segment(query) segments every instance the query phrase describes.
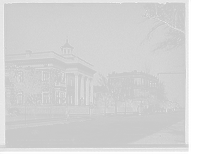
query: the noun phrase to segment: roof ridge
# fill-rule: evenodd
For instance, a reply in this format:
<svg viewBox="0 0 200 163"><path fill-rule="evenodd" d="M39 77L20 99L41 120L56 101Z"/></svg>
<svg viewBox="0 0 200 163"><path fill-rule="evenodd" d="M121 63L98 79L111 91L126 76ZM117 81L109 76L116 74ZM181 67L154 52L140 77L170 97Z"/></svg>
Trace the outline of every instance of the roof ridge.
<svg viewBox="0 0 200 163"><path fill-rule="evenodd" d="M54 51L43 51L39 52L32 52L28 54L33 54L46 53L52 52L55 53ZM10 56L15 55L26 55L27 53L25 51L24 53L20 53L10 54L5 54Z"/></svg>

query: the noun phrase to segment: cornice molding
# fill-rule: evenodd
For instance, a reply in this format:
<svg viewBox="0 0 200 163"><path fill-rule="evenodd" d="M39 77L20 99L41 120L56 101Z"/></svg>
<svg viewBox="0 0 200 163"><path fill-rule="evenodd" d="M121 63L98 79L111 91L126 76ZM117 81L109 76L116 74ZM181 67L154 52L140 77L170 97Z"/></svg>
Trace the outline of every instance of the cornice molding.
<svg viewBox="0 0 200 163"><path fill-rule="evenodd" d="M92 74L96 73L96 71L91 69L92 68L86 67L86 66L79 63L66 63L54 58L48 58L46 59L34 59L30 60L29 58L29 60L25 60L11 61L5 61L5 64L13 64L28 63L33 63L48 62L52 62L54 61L63 65L67 67L75 67L79 68L80 67L87 70L88 71L94 73Z"/></svg>

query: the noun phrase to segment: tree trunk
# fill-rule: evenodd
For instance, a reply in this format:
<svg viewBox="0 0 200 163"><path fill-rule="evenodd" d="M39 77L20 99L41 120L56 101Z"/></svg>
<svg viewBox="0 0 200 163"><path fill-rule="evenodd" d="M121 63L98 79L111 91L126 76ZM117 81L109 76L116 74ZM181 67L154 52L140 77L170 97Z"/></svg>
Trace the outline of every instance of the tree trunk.
<svg viewBox="0 0 200 163"><path fill-rule="evenodd" d="M117 100L115 100L115 115L117 115Z"/></svg>
<svg viewBox="0 0 200 163"><path fill-rule="evenodd" d="M105 100L105 104L104 113L104 118L106 115L106 109L107 107L106 102Z"/></svg>
<svg viewBox="0 0 200 163"><path fill-rule="evenodd" d="M53 117L53 108L52 105L50 111L51 109L50 113L52 113L50 115L52 119Z"/></svg>
<svg viewBox="0 0 200 163"><path fill-rule="evenodd" d="M34 119L36 119L36 116L37 104L34 106Z"/></svg>
<svg viewBox="0 0 200 163"><path fill-rule="evenodd" d="M124 114L126 117L126 99L125 102Z"/></svg>
<svg viewBox="0 0 200 163"><path fill-rule="evenodd" d="M25 111L24 109L25 121L25 125L26 123L26 105L25 103L25 109L24 107Z"/></svg>

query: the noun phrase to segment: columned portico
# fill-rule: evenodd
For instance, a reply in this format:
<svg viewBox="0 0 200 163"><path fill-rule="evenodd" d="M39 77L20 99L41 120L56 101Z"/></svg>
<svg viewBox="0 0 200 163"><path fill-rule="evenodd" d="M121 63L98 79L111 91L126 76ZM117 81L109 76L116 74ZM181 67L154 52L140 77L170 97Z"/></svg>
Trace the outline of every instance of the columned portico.
<svg viewBox="0 0 200 163"><path fill-rule="evenodd" d="M90 83L90 104L93 104L93 82L91 78Z"/></svg>
<svg viewBox="0 0 200 163"><path fill-rule="evenodd" d="M62 53L58 54L52 51L36 52L28 52L17 54L6 55L5 59L6 65L6 73L8 73L8 77L5 78L10 82L6 82L6 92L12 91L12 105L15 107L15 105L23 106L25 103L22 95L24 90L19 92L14 89L14 85L13 81L9 81L10 79L10 75L18 80L21 80L17 82L22 82L27 77L24 74L27 67L31 67L31 70L35 70L38 80L39 85L38 86L37 93L33 92L34 94L34 98L30 99L30 105L36 103L42 107L44 107L52 105L52 108L60 106L64 108L73 108L73 106L76 106L74 110L75 112L80 108L82 114L82 110L90 107L76 107L82 105L90 105L93 101L93 89L92 82L95 72L93 65L92 65L83 59L73 54L73 48L67 40L65 44L61 47ZM5 98L10 100L11 96L7 97ZM15 73L10 73L11 69ZM59 109L55 111L61 113ZM14 101L13 99L18 99ZM10 85L7 84L10 83ZM42 86L45 85L45 87Z"/></svg>
<svg viewBox="0 0 200 163"><path fill-rule="evenodd" d="M84 87L85 88L84 84L85 86L85 79L83 78L86 78L82 75L81 74L81 79L80 90L80 94L81 104L82 106L85 102L84 103L85 96L84 89L85 91Z"/></svg>
<svg viewBox="0 0 200 163"><path fill-rule="evenodd" d="M86 79L86 105L89 105L89 81L90 83L88 76Z"/></svg>
<svg viewBox="0 0 200 163"><path fill-rule="evenodd" d="M79 105L78 102L79 104L79 99L78 101L79 97L79 89L78 78L78 76L79 78L78 73L73 74L75 75L75 105Z"/></svg>
<svg viewBox="0 0 200 163"><path fill-rule="evenodd" d="M75 79L75 105L83 105L81 104L90 105L92 102L93 104L93 85L92 78L78 73L74 73ZM80 83L79 81L80 79Z"/></svg>
<svg viewBox="0 0 200 163"><path fill-rule="evenodd" d="M67 92L67 73L65 73L65 77L66 89L66 96L65 94L66 98L65 96L67 105L69 104L68 100L69 101L68 97L69 99Z"/></svg>

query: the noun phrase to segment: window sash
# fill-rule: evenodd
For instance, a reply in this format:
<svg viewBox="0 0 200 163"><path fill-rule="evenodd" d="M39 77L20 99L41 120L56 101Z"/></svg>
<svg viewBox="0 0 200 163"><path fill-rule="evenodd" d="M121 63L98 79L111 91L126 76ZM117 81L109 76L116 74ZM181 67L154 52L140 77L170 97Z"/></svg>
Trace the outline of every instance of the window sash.
<svg viewBox="0 0 200 163"><path fill-rule="evenodd" d="M63 73L63 82L65 82L65 73Z"/></svg>
<svg viewBox="0 0 200 163"><path fill-rule="evenodd" d="M48 70L44 70L43 72L42 70L42 81L49 81L49 71Z"/></svg>
<svg viewBox="0 0 200 163"><path fill-rule="evenodd" d="M49 102L49 92L45 91L43 91L42 94L42 103L44 104L48 104Z"/></svg>
<svg viewBox="0 0 200 163"><path fill-rule="evenodd" d="M65 100L62 99L65 97L65 93L61 93L60 95L61 99L61 105Z"/></svg>
<svg viewBox="0 0 200 163"><path fill-rule="evenodd" d="M17 94L17 104L19 105L23 104L23 93L21 92Z"/></svg>
<svg viewBox="0 0 200 163"><path fill-rule="evenodd" d="M17 73L17 82L23 82L23 72L21 71Z"/></svg>
<svg viewBox="0 0 200 163"><path fill-rule="evenodd" d="M70 86L73 86L73 79L71 78L70 82Z"/></svg>
<svg viewBox="0 0 200 163"><path fill-rule="evenodd" d="M56 104L59 104L59 92L56 92Z"/></svg>

